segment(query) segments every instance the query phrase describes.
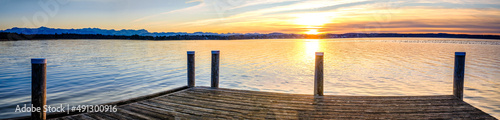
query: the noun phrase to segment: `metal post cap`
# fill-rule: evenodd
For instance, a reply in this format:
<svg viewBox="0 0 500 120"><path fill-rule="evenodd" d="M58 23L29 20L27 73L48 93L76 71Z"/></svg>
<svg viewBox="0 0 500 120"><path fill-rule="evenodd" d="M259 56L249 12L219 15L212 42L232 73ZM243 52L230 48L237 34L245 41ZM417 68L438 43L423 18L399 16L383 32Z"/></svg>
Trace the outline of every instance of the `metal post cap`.
<svg viewBox="0 0 500 120"><path fill-rule="evenodd" d="M195 54L195 51L187 51L187 54Z"/></svg>
<svg viewBox="0 0 500 120"><path fill-rule="evenodd" d="M212 54L219 54L221 52L218 50L212 50L212 52L211 50Z"/></svg>
<svg viewBox="0 0 500 120"><path fill-rule="evenodd" d="M455 52L455 55L458 56L465 56L466 54L466 52Z"/></svg>
<svg viewBox="0 0 500 120"><path fill-rule="evenodd" d="M317 52L314 54L321 56L325 55L324 54L324 52Z"/></svg>
<svg viewBox="0 0 500 120"><path fill-rule="evenodd" d="M46 58L32 58L31 61L32 64L46 64L47 62Z"/></svg>

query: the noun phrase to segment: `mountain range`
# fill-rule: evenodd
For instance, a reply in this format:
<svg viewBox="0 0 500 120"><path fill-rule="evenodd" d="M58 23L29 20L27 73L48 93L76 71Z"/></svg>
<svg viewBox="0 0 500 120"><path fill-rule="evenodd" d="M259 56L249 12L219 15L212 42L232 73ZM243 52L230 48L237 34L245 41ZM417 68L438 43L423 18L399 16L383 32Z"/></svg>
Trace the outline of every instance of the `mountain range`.
<svg viewBox="0 0 500 120"><path fill-rule="evenodd" d="M135 30L125 29L120 30L93 28L71 29L49 28L44 26L37 28L19 28L15 27L10 29L0 30L0 39L4 40L45 39L130 39L153 40L199 40L204 39L219 40L242 39L312 39L335 38L353 38L376 37L421 37L444 38L468 38L491 39L500 39L500 35L480 35L458 34L436 33L355 33L333 34L307 35L309 34L287 34L275 32L266 34L254 33L247 33L243 34L239 33L221 33L223 34L208 32L196 32L192 33L182 32L150 32L144 29Z"/></svg>
<svg viewBox="0 0 500 120"><path fill-rule="evenodd" d="M135 30L129 29L116 30L112 29L89 28L75 29L70 29L50 28L46 27L42 26L43 27L35 28L20 28L16 27L9 29L4 30L0 30L0 32L5 32L23 34L31 35L34 34L88 34L92 34L113 35L122 35L129 36L133 35L148 36L166 36L185 35L233 35L238 33L231 33L223 34L208 32L196 32L192 33L182 32L150 32L144 29Z"/></svg>

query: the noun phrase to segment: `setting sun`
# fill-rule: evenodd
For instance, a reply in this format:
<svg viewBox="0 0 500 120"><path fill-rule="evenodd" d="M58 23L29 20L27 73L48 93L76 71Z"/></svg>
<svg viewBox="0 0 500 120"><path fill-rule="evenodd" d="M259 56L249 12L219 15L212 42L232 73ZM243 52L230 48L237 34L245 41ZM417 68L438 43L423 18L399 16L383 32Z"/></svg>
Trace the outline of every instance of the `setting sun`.
<svg viewBox="0 0 500 120"><path fill-rule="evenodd" d="M317 27L322 26L327 23L331 22L331 14L321 13L308 13L306 14L300 14L296 15L295 24L299 25L303 25L307 27Z"/></svg>
<svg viewBox="0 0 500 120"><path fill-rule="evenodd" d="M308 29L310 30L304 33L309 34L316 35L320 33L320 31L319 33L317 29Z"/></svg>

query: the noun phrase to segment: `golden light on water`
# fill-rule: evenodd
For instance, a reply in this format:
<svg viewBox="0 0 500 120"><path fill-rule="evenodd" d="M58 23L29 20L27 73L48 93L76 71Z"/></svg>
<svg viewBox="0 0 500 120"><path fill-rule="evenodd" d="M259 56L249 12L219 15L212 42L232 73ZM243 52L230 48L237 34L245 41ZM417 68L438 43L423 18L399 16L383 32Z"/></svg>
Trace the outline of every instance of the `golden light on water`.
<svg viewBox="0 0 500 120"><path fill-rule="evenodd" d="M307 58L313 60L315 55L315 52L321 52L319 51L320 49L320 44L319 40L315 39L310 39L312 40L306 40L305 43L305 47L304 52L305 50L305 56L306 54Z"/></svg>

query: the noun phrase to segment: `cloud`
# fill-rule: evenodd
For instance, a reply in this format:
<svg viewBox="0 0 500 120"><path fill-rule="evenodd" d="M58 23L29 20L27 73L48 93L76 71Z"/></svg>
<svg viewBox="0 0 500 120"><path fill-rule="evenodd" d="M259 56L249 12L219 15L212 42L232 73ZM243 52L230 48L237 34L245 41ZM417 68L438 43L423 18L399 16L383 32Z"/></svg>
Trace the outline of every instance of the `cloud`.
<svg viewBox="0 0 500 120"><path fill-rule="evenodd" d="M250 18L265 18L269 16L283 17L283 14L281 14L275 15L270 13L274 13L295 10L302 10L315 9L338 5L345 3L349 3L348 0L341 1L337 1L333 2L329 0L316 0L312 1L304 1L293 4L292 5L278 6L270 8L252 11L245 12L228 17L223 18L219 18L200 20L189 22L181 23L181 25L206 25L223 22L224 23L235 21L237 21ZM354 1L367 1L365 0L351 0Z"/></svg>
<svg viewBox="0 0 500 120"><path fill-rule="evenodd" d="M462 21L446 22L442 21L429 23L430 22L420 21L395 21L387 23L371 22L366 22L344 23L335 23L326 25L322 30L325 31L346 30L347 29L362 29L366 28L373 29L371 28L386 29L397 29L401 28L412 29L468 29L479 29L493 31L500 29L500 22L494 21L488 22L478 23L474 21Z"/></svg>
<svg viewBox="0 0 500 120"><path fill-rule="evenodd" d="M269 4L285 2L290 1L297 1L295 0L244 0L246 1L238 0L205 0L207 1L199 0L192 0L185 3L201 2L198 5L181 9L174 10L144 17L137 19L133 20L132 23L137 22L138 22L157 17L164 16L169 14L180 13L197 13L210 11L217 14L222 14L227 11L251 6L256 6L264 4ZM222 17L224 16L220 16L218 17Z"/></svg>
<svg viewBox="0 0 500 120"><path fill-rule="evenodd" d="M329 6L320 7L318 8L302 9L290 10L275 12L269 13L265 15L280 14L292 13L309 12L316 12L329 11L341 8L350 7L352 7L362 5L377 3L376 1L357 1L359 2L345 3L337 4Z"/></svg>
<svg viewBox="0 0 500 120"><path fill-rule="evenodd" d="M203 2L203 0L190 0L185 3L188 3L201 2Z"/></svg>
<svg viewBox="0 0 500 120"><path fill-rule="evenodd" d="M186 13L198 10L202 8L206 7L206 4L202 2L202 3L199 4L194 6L181 9L174 10L166 12L165 12L158 14L148 16L133 20L132 23L137 22L138 22L149 19L164 15L174 13L181 13L185 12Z"/></svg>

